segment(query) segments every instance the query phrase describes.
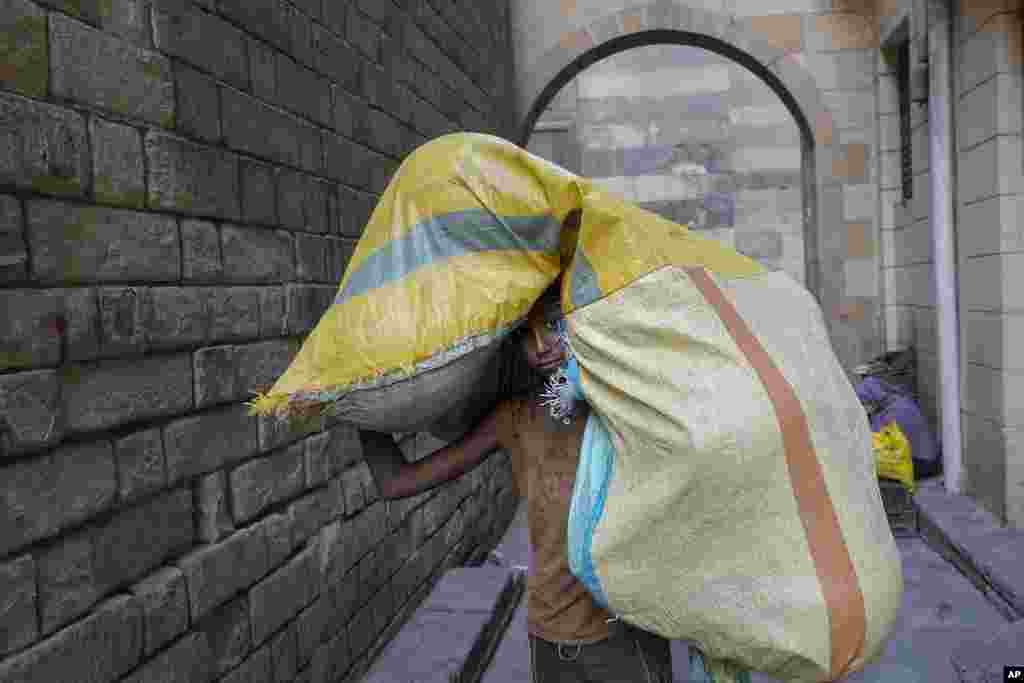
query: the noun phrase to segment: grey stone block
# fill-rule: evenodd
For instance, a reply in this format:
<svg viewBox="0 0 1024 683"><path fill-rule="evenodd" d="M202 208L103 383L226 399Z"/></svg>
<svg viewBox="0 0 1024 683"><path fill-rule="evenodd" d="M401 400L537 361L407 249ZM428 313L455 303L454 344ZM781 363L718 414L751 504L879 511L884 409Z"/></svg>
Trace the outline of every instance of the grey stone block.
<svg viewBox="0 0 1024 683"><path fill-rule="evenodd" d="M303 159L299 144L301 133L299 121L293 116L265 104L233 88L222 87L221 96L224 138L229 147L260 157L293 167L300 167Z"/></svg>
<svg viewBox="0 0 1024 683"><path fill-rule="evenodd" d="M213 79L181 62L175 62L174 69L178 107L176 119L178 129L181 133L211 143L219 142L221 138L221 122L219 88Z"/></svg>
<svg viewBox="0 0 1024 683"><path fill-rule="evenodd" d="M100 354L100 348L97 294L95 289L62 289L64 302L65 342L65 358L69 361L80 361L96 359Z"/></svg>
<svg viewBox="0 0 1024 683"><path fill-rule="evenodd" d="M39 680L49 683L102 683L119 678L139 664L142 650L142 616L140 607L132 597L118 596L103 603L89 616L25 651L0 663L0 680L11 681Z"/></svg>
<svg viewBox="0 0 1024 683"><path fill-rule="evenodd" d="M242 220L247 223L252 223L266 225L276 225L278 221L277 196L277 180L273 167L243 158L240 162L241 182L241 204Z"/></svg>
<svg viewBox="0 0 1024 683"><path fill-rule="evenodd" d="M189 618L186 583L181 570L166 566L130 588L141 606L144 618L144 650L147 657L181 634L188 628Z"/></svg>
<svg viewBox="0 0 1024 683"><path fill-rule="evenodd" d="M243 464L231 472L230 483L235 521L240 523L250 520L272 505L296 496L303 488L305 478L303 456L304 444L299 443L284 449L250 461Z"/></svg>
<svg viewBox="0 0 1024 683"><path fill-rule="evenodd" d="M6 596L0 614L0 655L5 655L29 645L39 637L39 630L37 616L37 585L36 581L37 565L32 555L28 554L0 563L0 594Z"/></svg>
<svg viewBox="0 0 1024 683"><path fill-rule="evenodd" d="M334 180L345 183L351 186L366 189L369 184L369 169L367 165L370 158L370 150L345 138L327 133L324 138L327 172L327 176Z"/></svg>
<svg viewBox="0 0 1024 683"><path fill-rule="evenodd" d="M346 516L350 517L363 509L366 504L362 484L362 477L358 467L351 467L342 473L341 478L344 488Z"/></svg>
<svg viewBox="0 0 1024 683"><path fill-rule="evenodd" d="M355 98L344 89L337 85L332 86L333 106L332 112L333 116L331 123L334 130L341 135L348 137L353 135L355 121L365 114L366 106L359 100Z"/></svg>
<svg viewBox="0 0 1024 683"><path fill-rule="evenodd" d="M112 427L132 421L180 414L192 408L192 377L191 358L187 354L68 366L64 371L64 381L62 394L64 413L68 420L68 428L75 431L89 431Z"/></svg>
<svg viewBox="0 0 1024 683"><path fill-rule="evenodd" d="M151 21L151 12L152 0L109 0L99 3L100 22L104 31L120 37L142 48L152 48Z"/></svg>
<svg viewBox="0 0 1024 683"><path fill-rule="evenodd" d="M218 280L224 271L220 253L219 235L216 225L210 222L194 219L184 219L181 223L183 279L188 282L206 282Z"/></svg>
<svg viewBox="0 0 1024 683"><path fill-rule="evenodd" d="M297 637L295 621L285 627L268 642L271 654L271 665L275 681L289 681L295 678L298 668Z"/></svg>
<svg viewBox="0 0 1024 683"><path fill-rule="evenodd" d="M332 478L341 473L361 460L363 456L361 444L358 437L358 433L355 427L349 424L343 424L332 427L329 431L330 435L330 441L327 448L327 455Z"/></svg>
<svg viewBox="0 0 1024 683"><path fill-rule="evenodd" d="M348 545L343 541L348 540L342 534L342 530L350 526L336 520L324 526L320 531L319 549L320 549L319 565L321 588L321 592L327 593L332 587L338 585L350 567L351 555L348 551Z"/></svg>
<svg viewBox="0 0 1024 683"><path fill-rule="evenodd" d="M153 351L165 350L202 344L210 337L210 328L212 321L212 313L208 304L208 292L202 288L186 287L159 287L150 289L151 304L144 324L148 345Z"/></svg>
<svg viewBox="0 0 1024 683"><path fill-rule="evenodd" d="M154 282L176 280L180 277L180 248L177 224L175 218L126 210L77 206L56 201L29 201L27 208L33 275L45 282L76 281L92 282L145 281Z"/></svg>
<svg viewBox="0 0 1024 683"><path fill-rule="evenodd" d="M234 531L228 503L227 477L225 472L221 470L199 477L195 483L194 494L196 505L197 527L199 540L204 543L215 543Z"/></svg>
<svg viewBox="0 0 1024 683"><path fill-rule="evenodd" d="M286 370L298 351L298 344L292 340L273 340L269 341L237 346L235 358L238 377L236 385L239 398L249 399L258 391L263 391L270 387Z"/></svg>
<svg viewBox="0 0 1024 683"><path fill-rule="evenodd" d="M308 232L321 233L328 232L327 202L328 186L324 183L309 175L288 170L280 170L277 175L278 193L278 206L280 221L284 227Z"/></svg>
<svg viewBox="0 0 1024 683"><path fill-rule="evenodd" d="M296 275L298 280L308 282L322 282L329 281L328 272L328 260L332 243L326 238L312 235L299 234L295 235L296 243Z"/></svg>
<svg viewBox="0 0 1024 683"><path fill-rule="evenodd" d="M244 90L249 86L248 60L244 33L219 17L187 2L158 2L153 7L153 26L155 46L160 51L191 63Z"/></svg>
<svg viewBox="0 0 1024 683"><path fill-rule="evenodd" d="M179 489L161 495L141 505L121 512L96 531L93 561L97 579L102 587L111 587L138 580L168 557L179 553L193 545L195 539L192 521L192 493L190 489Z"/></svg>
<svg viewBox="0 0 1024 683"><path fill-rule="evenodd" d="M320 598L314 601L309 607L299 614L295 622L297 653L297 663L299 668L305 667L309 662L317 648L331 633L328 629L331 605L330 599L326 594L322 594Z"/></svg>
<svg viewBox="0 0 1024 683"><path fill-rule="evenodd" d="M93 117L90 124L94 161L93 175L95 196L99 202L139 209L144 208L146 200L145 177L141 135L135 128Z"/></svg>
<svg viewBox="0 0 1024 683"><path fill-rule="evenodd" d="M314 56L312 48L312 22L309 16L298 9L294 4L283 3L278 5L278 20L287 33L288 41L288 51L300 62L308 66L313 66Z"/></svg>
<svg viewBox="0 0 1024 683"><path fill-rule="evenodd" d="M287 334L285 311L285 291L283 287L266 287L260 289L260 337L275 337Z"/></svg>
<svg viewBox="0 0 1024 683"><path fill-rule="evenodd" d="M221 232L225 279L234 282L280 282L290 280L295 274L294 237L286 231L250 228L232 225L224 225Z"/></svg>
<svg viewBox="0 0 1024 683"><path fill-rule="evenodd" d="M379 633L375 629L373 607L367 604L357 611L353 616L348 628L350 651L352 657L357 658L365 655ZM389 680L416 680L399 678Z"/></svg>
<svg viewBox="0 0 1024 683"><path fill-rule="evenodd" d="M259 304L260 300L260 289L253 287L218 287L207 290L210 320L209 340L214 342L235 341L243 341L257 338L259 334L260 318Z"/></svg>
<svg viewBox="0 0 1024 683"><path fill-rule="evenodd" d="M264 530L267 540L270 567L276 567L281 565L298 545L298 543L293 542L291 509L287 509L284 513L277 512L267 515L259 524Z"/></svg>
<svg viewBox="0 0 1024 683"><path fill-rule="evenodd" d="M326 681L339 680L351 666L352 659L349 652L349 640L348 629L342 629L331 637L328 641L318 646L313 655L309 669L312 681ZM353 672L352 676L358 675Z"/></svg>
<svg viewBox="0 0 1024 683"><path fill-rule="evenodd" d="M377 198L371 194L345 188L340 188L340 192L346 196L341 200L342 206L342 211L345 216L345 221L339 228L339 232L344 236L354 238L361 237L371 217L377 202Z"/></svg>
<svg viewBox="0 0 1024 683"><path fill-rule="evenodd" d="M223 466L250 457L257 449L256 419L248 415L248 408L242 404L180 419L164 427L164 439L169 483L173 485L182 479L210 472Z"/></svg>
<svg viewBox="0 0 1024 683"><path fill-rule="evenodd" d="M329 447L331 440L331 435L328 431L313 435L305 440L305 456L306 488L312 488L317 487L325 483L333 474L331 461L329 457Z"/></svg>
<svg viewBox="0 0 1024 683"><path fill-rule="evenodd" d="M281 49L289 49L287 28L280 21L281 15L278 3L271 0L224 0L218 3L218 10L230 19Z"/></svg>
<svg viewBox="0 0 1024 683"><path fill-rule="evenodd" d="M315 327L321 317L333 303L337 287L316 285L286 285L286 316L288 333L296 335L305 334Z"/></svg>
<svg viewBox="0 0 1024 683"><path fill-rule="evenodd" d="M70 18L54 13L49 18L51 71L52 75L51 88L55 95L89 104L127 117L140 119L168 128L174 125L174 90L169 59L161 54L143 49Z"/></svg>
<svg viewBox="0 0 1024 683"><path fill-rule="evenodd" d="M209 646L203 633L190 633L153 659L147 662L130 676L124 679L124 683L147 683L151 681L159 681L163 683L207 683L212 680L212 673L210 669L210 659Z"/></svg>
<svg viewBox="0 0 1024 683"><path fill-rule="evenodd" d="M237 220L239 216L238 157L222 150L197 144L179 137L151 130L146 137L146 150L149 166L149 207L176 210L195 215L209 215L228 220Z"/></svg>
<svg viewBox="0 0 1024 683"><path fill-rule="evenodd" d="M249 602L246 594L242 595L218 607L200 621L196 628L207 637L210 648L209 660L214 675L220 675L240 664L246 655L252 648Z"/></svg>
<svg viewBox="0 0 1024 683"><path fill-rule="evenodd" d="M271 665L271 659L268 647L263 647L256 651L238 667L221 679L221 683L274 683Z"/></svg>
<svg viewBox="0 0 1024 683"><path fill-rule="evenodd" d="M0 89L8 89L30 97L44 98L47 93L49 74L46 13L27 0L4 0L0 5L0 35L18 35L20 39L5 46L5 61L13 67L0 74Z"/></svg>
<svg viewBox="0 0 1024 683"><path fill-rule="evenodd" d="M314 544L307 547L282 567L254 586L250 592L253 638L255 643L263 643L267 638L317 597L319 587L318 576L318 547Z"/></svg>
<svg viewBox="0 0 1024 683"><path fill-rule="evenodd" d="M114 440L114 451L118 474L118 487L119 497L122 502L133 502L146 495L164 488L167 484L167 478L162 437L159 429L148 429Z"/></svg>
<svg viewBox="0 0 1024 683"><path fill-rule="evenodd" d="M339 36L346 36L346 25L349 3L331 2L324 3L322 20L326 27Z"/></svg>
<svg viewBox="0 0 1024 683"><path fill-rule="evenodd" d="M10 465L0 483L0 500L4 501L0 514L0 554L4 554L37 540L51 536L67 527L99 514L113 503L116 492L115 466L109 442L96 442L88 444L66 446L44 456Z"/></svg>
<svg viewBox="0 0 1024 683"><path fill-rule="evenodd" d="M397 611L393 593L386 587L382 587L370 601L374 620L375 637L370 650L373 657L386 646L389 639L388 629L394 615Z"/></svg>
<svg viewBox="0 0 1024 683"><path fill-rule="evenodd" d="M0 130L4 131L0 143L8 151L0 157L0 182L48 194L83 197L91 181L91 166L83 117L74 111L9 94L0 91Z"/></svg>
<svg viewBox="0 0 1024 683"><path fill-rule="evenodd" d="M249 35L247 39L247 47L252 83L252 91L255 96L268 101L277 101L277 70L276 57L277 53L274 48Z"/></svg>
<svg viewBox="0 0 1024 683"><path fill-rule="evenodd" d="M360 12L355 3L348 3L348 15L345 20L346 28L345 36L349 43L358 49L361 54L368 60L377 60L379 56L379 29Z"/></svg>
<svg viewBox="0 0 1024 683"><path fill-rule="evenodd" d="M291 421L274 417L260 417L258 421L260 450L265 452L294 442L312 434L324 430L324 419L318 419L303 421L299 420Z"/></svg>
<svg viewBox="0 0 1024 683"><path fill-rule="evenodd" d="M195 377L195 396L197 408L205 408L210 406L235 400L238 396L237 381L238 377L235 346L216 346L197 350L194 357Z"/></svg>
<svg viewBox="0 0 1024 683"><path fill-rule="evenodd" d="M189 604L192 621L197 621L244 588L251 586L268 571L268 560L266 539L260 526L253 526L236 532L218 544L204 546L190 553L178 561L178 566L184 574L188 585Z"/></svg>
<svg viewBox="0 0 1024 683"><path fill-rule="evenodd" d="M331 606L329 630L333 632L339 631L343 625L348 623L357 608L359 587L358 582L358 573L353 570L338 578L330 587L328 591Z"/></svg>
<svg viewBox="0 0 1024 683"><path fill-rule="evenodd" d="M329 80L282 53L277 53L277 86L276 101L281 105L304 117L326 126L331 125L331 85Z"/></svg>
<svg viewBox="0 0 1024 683"><path fill-rule="evenodd" d="M93 560L94 548L92 533L84 532L64 539L41 554L39 558L39 602L40 620L43 635L50 634L88 611L106 590L97 574Z"/></svg>
<svg viewBox="0 0 1024 683"><path fill-rule="evenodd" d="M314 24L312 36L312 48L315 68L327 76L339 87L351 93L359 92L359 67L362 57L339 37L330 31ZM341 3L326 3L325 9L328 13L335 11L335 6L343 12L345 5Z"/></svg>
<svg viewBox="0 0 1024 683"><path fill-rule="evenodd" d="M61 358L61 339L57 325L63 311L61 298L48 291L11 289L0 292L0 308L6 312L0 321L0 369L23 368L46 365L57 365Z"/></svg>
<svg viewBox="0 0 1024 683"><path fill-rule="evenodd" d="M300 544L315 536L331 518L333 510L330 499L330 492L328 488L321 488L307 494L293 502L290 506L290 512L293 522L293 543Z"/></svg>
<svg viewBox="0 0 1024 683"><path fill-rule="evenodd" d="M369 164L368 168L370 177L368 187L369 190L378 194L383 194L386 190L394 174L398 167L398 163L374 152L370 152Z"/></svg>
<svg viewBox="0 0 1024 683"><path fill-rule="evenodd" d="M25 280L28 276L28 255L24 230L24 214L19 200L13 196L0 195L0 283L11 283Z"/></svg>
<svg viewBox="0 0 1024 683"><path fill-rule="evenodd" d="M142 353L148 349L148 326L153 313L153 293L149 287L100 287L97 291L100 321L100 331L101 357L109 358Z"/></svg>
<svg viewBox="0 0 1024 683"><path fill-rule="evenodd" d="M368 135L367 143L372 147L394 158L400 158L404 151L402 147L403 133L402 127L395 118L383 112L371 110L367 119Z"/></svg>

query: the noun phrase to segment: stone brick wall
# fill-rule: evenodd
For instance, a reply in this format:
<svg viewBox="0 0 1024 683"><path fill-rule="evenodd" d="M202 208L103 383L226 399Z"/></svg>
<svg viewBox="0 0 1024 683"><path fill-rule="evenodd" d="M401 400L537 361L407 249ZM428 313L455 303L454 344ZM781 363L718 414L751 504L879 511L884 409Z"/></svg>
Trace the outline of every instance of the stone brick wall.
<svg viewBox="0 0 1024 683"><path fill-rule="evenodd" d="M1024 421L1016 409L1024 395L1024 364L1018 351L1024 341L1020 312L1024 309L1024 290L1020 276L1024 242L1017 205L1024 194L1024 115L1024 41L1021 37L1024 18L1017 3L980 4L966 1L955 3L953 79L956 175L956 224L961 354L961 420L965 491L1002 521L1024 529ZM940 399L943 377L939 363L937 316L934 293L927 104L911 105L913 197L904 203L900 190L898 110L894 63L879 54L880 179L887 343L890 348L916 345L919 357L918 380L922 406L938 433L943 419ZM926 52L927 4L901 0L879 0L879 20L882 39L891 45L906 37L910 42L911 61L918 64Z"/></svg>
<svg viewBox="0 0 1024 683"><path fill-rule="evenodd" d="M514 508L507 457L500 454L450 486L396 504L379 500L352 427L323 423L299 432L248 416L243 401L282 372L331 299L358 236L402 156L437 134L463 129L508 134L509 58L506 3L366 0L0 0L0 681L356 681L443 570L485 551L505 529ZM440 445L412 434L402 445L412 458Z"/></svg>

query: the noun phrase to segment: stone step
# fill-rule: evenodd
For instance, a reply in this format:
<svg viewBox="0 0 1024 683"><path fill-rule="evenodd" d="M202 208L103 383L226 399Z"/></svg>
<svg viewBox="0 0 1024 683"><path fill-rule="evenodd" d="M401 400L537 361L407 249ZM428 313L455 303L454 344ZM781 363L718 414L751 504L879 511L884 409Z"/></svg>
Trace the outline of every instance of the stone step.
<svg viewBox="0 0 1024 683"><path fill-rule="evenodd" d="M393 683L397 681L414 681L418 683L476 683L480 680L505 632L525 589L525 575L519 570L485 565L478 567L458 567L445 573L427 598L384 650L363 679L363 683Z"/></svg>

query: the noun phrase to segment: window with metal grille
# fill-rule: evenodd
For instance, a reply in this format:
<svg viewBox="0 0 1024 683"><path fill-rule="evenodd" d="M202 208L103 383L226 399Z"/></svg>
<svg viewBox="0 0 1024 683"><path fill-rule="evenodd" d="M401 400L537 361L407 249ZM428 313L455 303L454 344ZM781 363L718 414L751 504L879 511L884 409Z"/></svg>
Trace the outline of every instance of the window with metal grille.
<svg viewBox="0 0 1024 683"><path fill-rule="evenodd" d="M900 145L901 157L901 176L903 201L908 201L912 198L913 184L913 161L911 145L911 120L910 45L909 40L904 40L897 49L897 86L899 102Z"/></svg>

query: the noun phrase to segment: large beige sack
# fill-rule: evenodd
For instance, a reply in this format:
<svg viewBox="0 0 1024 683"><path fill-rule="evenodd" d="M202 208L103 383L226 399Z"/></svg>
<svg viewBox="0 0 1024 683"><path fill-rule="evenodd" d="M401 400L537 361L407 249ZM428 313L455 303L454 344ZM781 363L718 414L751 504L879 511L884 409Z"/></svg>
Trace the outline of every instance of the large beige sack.
<svg viewBox="0 0 1024 683"><path fill-rule="evenodd" d="M684 265L663 267L602 298L577 308L568 318L569 342L579 365L582 390L606 427L615 451L606 490L589 543L590 575L580 576L613 612L641 627L667 637L694 640L710 658L729 660L788 682L832 681L859 669L882 652L894 624L903 589L900 557L877 489L867 417L832 350L817 304L806 290L781 271L731 277ZM594 465L583 459L580 478Z"/></svg>

